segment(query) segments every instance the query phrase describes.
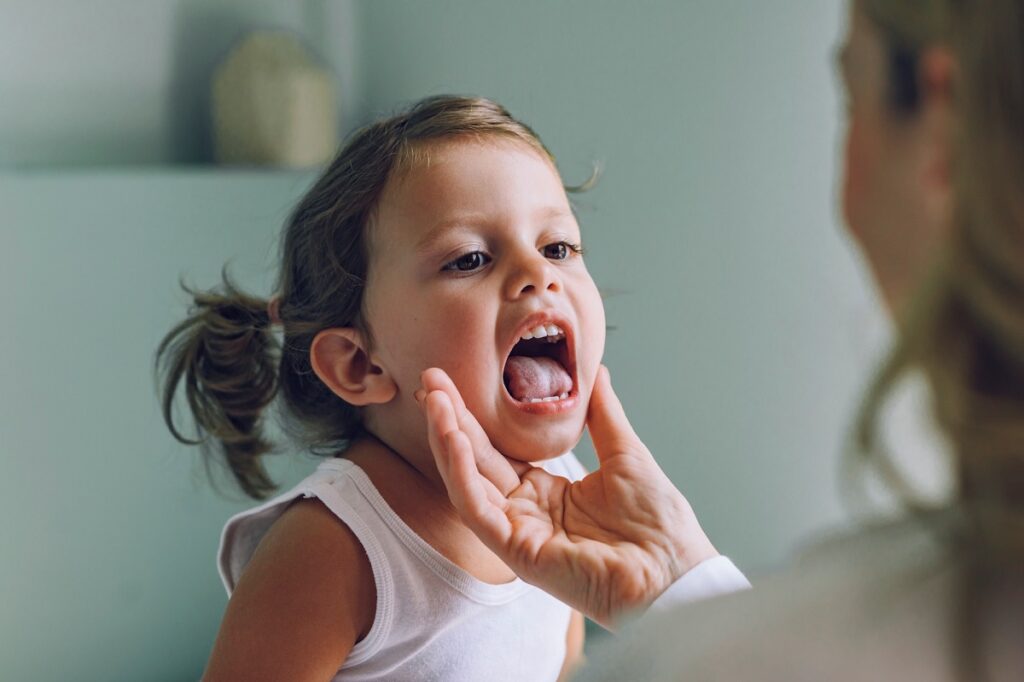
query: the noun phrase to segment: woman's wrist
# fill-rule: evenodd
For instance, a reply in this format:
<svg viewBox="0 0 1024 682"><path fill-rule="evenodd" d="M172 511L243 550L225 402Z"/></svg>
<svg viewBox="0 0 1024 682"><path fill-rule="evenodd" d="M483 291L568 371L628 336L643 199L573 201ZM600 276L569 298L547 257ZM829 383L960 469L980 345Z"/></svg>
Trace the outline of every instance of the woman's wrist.
<svg viewBox="0 0 1024 682"><path fill-rule="evenodd" d="M677 579L708 559L720 556L718 552L702 529L698 525L695 530L688 533L677 543L676 551L677 555L676 562L677 570L673 572L673 581Z"/></svg>
<svg viewBox="0 0 1024 682"><path fill-rule="evenodd" d="M720 555L702 528L691 506L682 494L666 477L667 486L660 499L669 513L663 515L661 539L666 562L670 573L670 584L701 563Z"/></svg>

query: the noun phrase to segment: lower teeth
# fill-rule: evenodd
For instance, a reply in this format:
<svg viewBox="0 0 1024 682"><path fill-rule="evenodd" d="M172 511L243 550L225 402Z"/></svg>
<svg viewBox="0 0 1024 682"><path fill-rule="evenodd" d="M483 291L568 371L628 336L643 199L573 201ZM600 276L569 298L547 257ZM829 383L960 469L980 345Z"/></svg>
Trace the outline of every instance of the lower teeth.
<svg viewBox="0 0 1024 682"><path fill-rule="evenodd" d="M552 402L554 401L563 400L567 398L569 394L568 392L555 396L551 396L543 398L536 398L528 399L524 402L531 403Z"/></svg>

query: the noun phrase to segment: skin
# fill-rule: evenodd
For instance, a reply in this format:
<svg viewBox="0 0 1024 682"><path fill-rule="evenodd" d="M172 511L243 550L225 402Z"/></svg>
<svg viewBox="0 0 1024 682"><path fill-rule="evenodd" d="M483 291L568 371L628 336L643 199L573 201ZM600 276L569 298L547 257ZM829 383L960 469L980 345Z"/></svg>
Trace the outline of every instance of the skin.
<svg viewBox="0 0 1024 682"><path fill-rule="evenodd" d="M521 576L611 628L624 613L644 608L691 567L717 554L684 497L667 478L633 430L605 372L599 375L590 404L588 423L600 463L599 470L572 484L506 458L487 427L478 421L442 368L424 371L421 407L427 415L431 447L454 506L481 540ZM955 124L952 93L956 63L948 48L929 46L919 54L920 107L914 113L898 115L888 107L885 51L880 33L856 2L851 5L847 36L839 53L848 114L844 149L843 210L851 233L869 263L885 303L894 315L901 315L915 282L924 274L952 224L951 145Z"/></svg>
<svg viewBox="0 0 1024 682"><path fill-rule="evenodd" d="M947 234L951 218L950 157L952 118L950 95L954 59L946 48L928 48L921 53L919 77L923 99L920 110L908 115L895 114L887 104L886 50L880 31L856 2L850 5L847 35L837 54L837 65L847 106L842 193L842 209L848 230L857 242L870 267L883 300L891 312L898 315Z"/></svg>
<svg viewBox="0 0 1024 682"><path fill-rule="evenodd" d="M371 226L369 274L364 307L373 342L354 327L323 330L312 343L311 359L315 372L339 397L364 409L365 426L374 437L357 441L343 456L361 467L396 514L440 553L478 579L493 584L509 582L517 576L465 524L450 503L430 450L424 417L415 397L425 367L445 367L486 427L502 434L501 443L527 463L562 455L580 440L604 345L605 321L601 299L580 255L563 246L580 244L580 232L555 167L526 144L497 140L459 140L429 147L429 161L394 177L385 188ZM269 531L233 593L204 679L327 679L337 671L354 645L371 629L377 603L372 572L362 547L349 529L314 499L293 504ZM505 391L501 370L524 320L543 311L557 313L575 346L577 398L556 414L536 414L517 408ZM583 617L575 612L566 634L567 654L563 676L582 658Z"/></svg>

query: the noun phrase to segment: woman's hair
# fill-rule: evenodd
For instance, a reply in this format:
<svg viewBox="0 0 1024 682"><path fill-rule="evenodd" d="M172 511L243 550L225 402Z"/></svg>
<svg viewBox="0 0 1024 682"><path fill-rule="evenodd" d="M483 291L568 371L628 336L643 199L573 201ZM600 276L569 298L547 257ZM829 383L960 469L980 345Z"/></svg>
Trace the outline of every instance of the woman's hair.
<svg viewBox="0 0 1024 682"><path fill-rule="evenodd" d="M860 0L867 15L880 28L889 50L889 102L899 116L914 116L919 106L916 57L928 45L946 45L956 56L953 225L949 239L898 321L899 333L893 349L866 395L856 429L860 452L875 456L875 463L906 493L912 493L884 451L878 433L879 413L894 385L909 370L921 370L932 387L934 416L954 449L959 502L978 525L975 529L995 545L1011 544L1024 551L1021 521L1024 516L1024 190L1024 4L1017 0ZM906 61L914 63L908 80Z"/></svg>
<svg viewBox="0 0 1024 682"><path fill-rule="evenodd" d="M951 541L949 552L962 569L954 597L958 606L952 617L953 661L963 679L980 679L985 675L983 623L994 596L988 589L1003 575L1019 575L1024 561L1024 123L1024 4L1019 0L857 0L886 40L889 58L889 103L894 116L911 117L920 113L919 56L927 46L941 45L952 51L956 60L953 96L955 119L952 231L942 250L899 319L897 341L866 394L855 430L856 449L894 485L911 511L928 512L893 462L879 435L880 413L894 386L909 370L921 371L932 388L934 418L952 446L957 489L951 522L933 526Z"/></svg>
<svg viewBox="0 0 1024 682"><path fill-rule="evenodd" d="M243 491L252 498L264 498L276 488L260 459L274 448L261 430L265 411L280 391L285 428L298 442L319 455L339 451L361 433L361 411L337 397L315 376L310 363L310 345L319 330L336 327L357 327L373 343L363 307L368 261L368 234L380 194L390 178L428 158L430 143L458 138L483 139L501 138L525 144L553 163L554 159L535 133L498 104L479 97L435 96L420 101L407 110L357 131L294 209L284 228L280 248L280 270L273 305L276 321L268 310L268 300L246 294L231 281L225 268L222 286L208 293L185 288L194 300L187 318L168 333L156 352L164 418L173 435L183 443L201 446L205 463L222 458ZM181 384L198 434L194 440L185 436L175 421L172 407ZM271 327L279 319L284 341L279 343Z"/></svg>

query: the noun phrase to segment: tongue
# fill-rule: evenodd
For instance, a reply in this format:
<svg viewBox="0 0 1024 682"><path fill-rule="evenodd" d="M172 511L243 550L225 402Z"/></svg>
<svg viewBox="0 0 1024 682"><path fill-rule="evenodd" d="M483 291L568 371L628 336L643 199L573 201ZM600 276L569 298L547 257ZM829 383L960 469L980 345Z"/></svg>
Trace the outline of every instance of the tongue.
<svg viewBox="0 0 1024 682"><path fill-rule="evenodd" d="M511 395L519 401L556 396L569 392L572 388L572 380L565 368L555 359L543 356L534 357L522 356L509 356L504 372L505 382Z"/></svg>

